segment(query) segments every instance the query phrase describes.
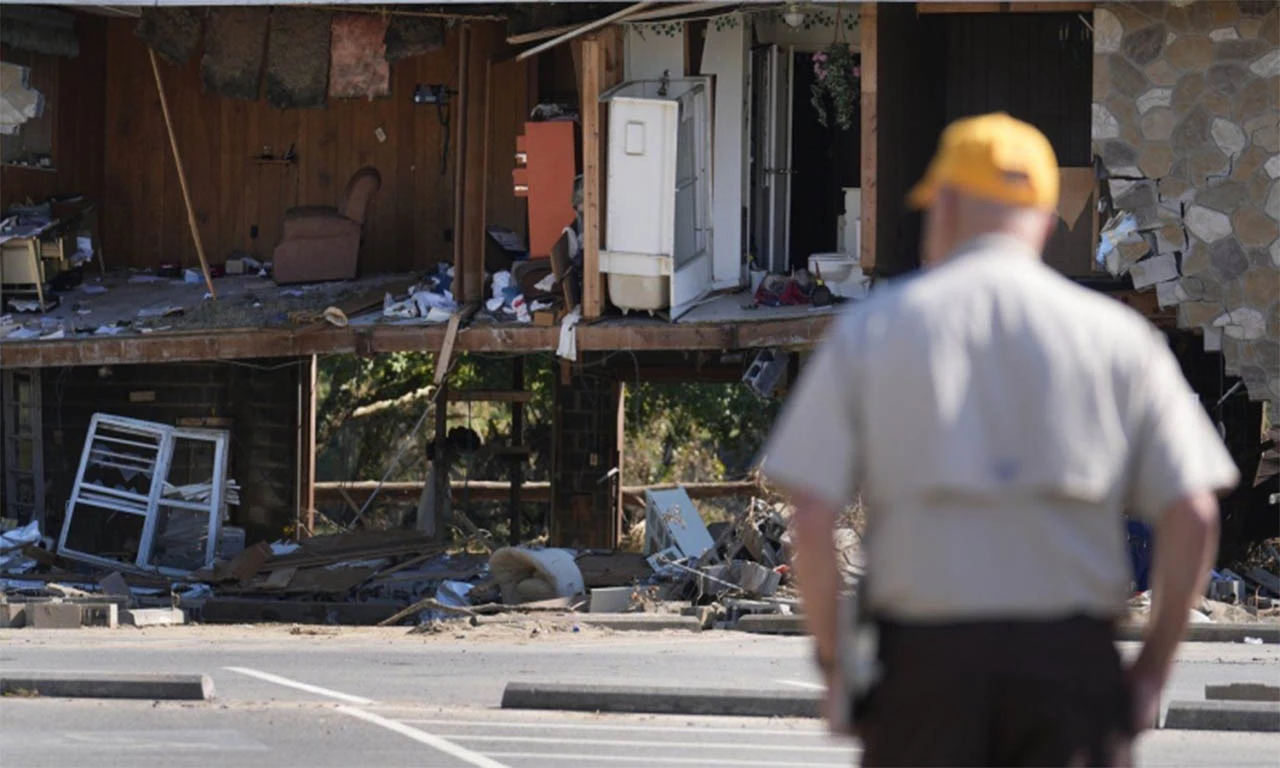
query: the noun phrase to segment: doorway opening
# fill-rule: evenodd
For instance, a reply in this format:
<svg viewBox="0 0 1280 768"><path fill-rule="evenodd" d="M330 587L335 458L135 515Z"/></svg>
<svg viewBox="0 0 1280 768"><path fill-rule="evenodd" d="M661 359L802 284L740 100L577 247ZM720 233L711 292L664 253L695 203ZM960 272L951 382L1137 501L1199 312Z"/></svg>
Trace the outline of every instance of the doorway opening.
<svg viewBox="0 0 1280 768"><path fill-rule="evenodd" d="M860 111L855 110L853 122L847 130L840 129L831 113L828 126L822 126L811 103L811 92L816 79L811 53L792 53L791 121L792 125L788 261L792 270L807 268L809 255L838 251L841 235L845 215L857 216L859 211L846 211L846 190L860 188ZM860 67L860 55L854 53L855 65ZM852 243L845 242L846 250L853 247Z"/></svg>
<svg viewBox="0 0 1280 768"><path fill-rule="evenodd" d="M831 120L831 126L822 126L810 99L816 79L811 53L767 44L752 51L750 154L751 159L749 228L750 250L757 265L779 274L807 268L810 255L841 251L857 259L860 206L861 148L860 115L856 112L851 126L843 131ZM854 54L855 64L860 66L860 55Z"/></svg>

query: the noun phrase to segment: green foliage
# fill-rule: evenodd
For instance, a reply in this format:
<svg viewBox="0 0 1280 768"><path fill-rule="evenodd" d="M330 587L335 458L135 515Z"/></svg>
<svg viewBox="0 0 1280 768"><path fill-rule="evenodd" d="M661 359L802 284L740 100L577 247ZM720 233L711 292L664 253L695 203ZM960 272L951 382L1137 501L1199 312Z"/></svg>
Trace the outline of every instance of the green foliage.
<svg viewBox="0 0 1280 768"><path fill-rule="evenodd" d="M624 479L627 484L705 481L741 477L746 474L777 412L777 401L763 401L741 384L687 384L642 384L629 389L627 403L627 454Z"/></svg>
<svg viewBox="0 0 1280 768"><path fill-rule="evenodd" d="M431 402L424 392L434 379L433 355L418 353L397 353L368 358L338 355L320 360L317 399L317 479L324 481L377 480L387 474L388 481L420 481L426 478L428 448L435 435L434 411L413 431ZM623 483L628 484L711 481L746 476L776 414L778 402L761 400L740 384L628 384L626 406L626 448ZM525 383L533 398L526 406L525 442L535 453L524 474L527 481L550 480L555 381L559 365L550 355L525 358ZM450 403L447 426L474 429L484 445L505 444L510 433L510 406L499 403ZM511 357L461 356L449 376L454 389L509 389L513 378ZM461 459L454 469L455 479L507 480L510 461L481 452ZM477 523L497 531L505 519L504 504L490 504L478 509L463 501ZM375 502L367 516L374 526L392 524L412 506ZM336 507L327 512L349 521L351 511ZM540 515L535 510L525 516L534 526ZM403 448L401 460L392 468L392 460Z"/></svg>
<svg viewBox="0 0 1280 768"><path fill-rule="evenodd" d="M860 69L849 46L842 42L835 42L822 51L814 54L812 58L816 79L811 88L811 103L817 114L819 122L824 128L829 126L828 104L833 109L836 124L842 130L848 130L855 124L860 92Z"/></svg>

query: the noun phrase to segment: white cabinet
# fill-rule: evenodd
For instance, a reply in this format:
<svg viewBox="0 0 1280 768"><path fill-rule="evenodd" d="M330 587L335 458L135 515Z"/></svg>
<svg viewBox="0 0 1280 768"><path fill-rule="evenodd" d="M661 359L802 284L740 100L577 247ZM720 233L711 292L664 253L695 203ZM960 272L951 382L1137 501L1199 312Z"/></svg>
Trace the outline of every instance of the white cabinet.
<svg viewBox="0 0 1280 768"><path fill-rule="evenodd" d="M670 80L627 82L601 96L609 108L606 162L607 172L604 245L600 257L601 271L607 274L611 302L625 312L669 310L672 319L687 311L712 288L711 236L711 131L709 89L705 77Z"/></svg>

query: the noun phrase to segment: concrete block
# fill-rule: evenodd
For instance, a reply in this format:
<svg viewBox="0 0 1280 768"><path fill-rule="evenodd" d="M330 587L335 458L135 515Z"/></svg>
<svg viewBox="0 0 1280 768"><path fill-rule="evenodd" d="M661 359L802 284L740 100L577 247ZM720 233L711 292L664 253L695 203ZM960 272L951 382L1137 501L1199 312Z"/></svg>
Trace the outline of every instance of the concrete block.
<svg viewBox="0 0 1280 768"><path fill-rule="evenodd" d="M81 613L81 626L87 626L104 627L114 629L119 627L119 609L117 604L113 603L102 604L80 605Z"/></svg>
<svg viewBox="0 0 1280 768"><path fill-rule="evenodd" d="M1230 731L1280 732L1280 703L1244 701L1207 701L1201 702L1173 701L1168 707L1164 724L1164 729Z"/></svg>
<svg viewBox="0 0 1280 768"><path fill-rule="evenodd" d="M184 625L186 621L186 613L180 608L144 608L124 611L122 618L124 624L141 628L157 626L167 626Z"/></svg>
<svg viewBox="0 0 1280 768"><path fill-rule="evenodd" d="M0 603L0 628L19 628L26 625L25 603L9 603Z"/></svg>
<svg viewBox="0 0 1280 768"><path fill-rule="evenodd" d="M1256 638L1265 643L1272 644L1280 643L1280 626L1264 624L1245 624L1207 623L1190 625L1184 636L1184 641L1199 642L1230 642L1237 643L1244 642L1246 638ZM1144 639L1145 629L1144 624L1121 624L1117 631L1116 638L1123 641L1140 641Z"/></svg>
<svg viewBox="0 0 1280 768"><path fill-rule="evenodd" d="M794 717L815 718L819 716L820 695L816 692L806 691L744 689L694 689L640 686L574 685L527 683L509 683L504 692L501 708L601 712L758 717Z"/></svg>
<svg viewBox="0 0 1280 768"><path fill-rule="evenodd" d="M625 613L631 604L631 597L634 591L633 587L606 587L592 589L590 595L590 612L594 614L607 613Z"/></svg>
<svg viewBox="0 0 1280 768"><path fill-rule="evenodd" d="M1226 701L1280 702L1280 686L1276 686L1257 683L1236 683L1224 685L1206 685L1205 690L1205 696L1206 700Z"/></svg>
<svg viewBox="0 0 1280 768"><path fill-rule="evenodd" d="M153 700L208 700L214 697L214 686L210 676L202 674L167 674L57 673L0 673L0 695L32 695L65 698L145 699Z"/></svg>
<svg viewBox="0 0 1280 768"><path fill-rule="evenodd" d="M802 615L746 615L739 618L734 628L739 631L763 634L796 635L806 634L806 630Z"/></svg>
<svg viewBox="0 0 1280 768"><path fill-rule="evenodd" d="M591 613L571 617L581 625L602 627L618 631L651 631L672 630L701 631L702 623L697 617L683 616L676 614L648 613Z"/></svg>
<svg viewBox="0 0 1280 768"><path fill-rule="evenodd" d="M80 605L69 603L28 603L26 612L28 626L39 629L74 629L82 626L82 610Z"/></svg>

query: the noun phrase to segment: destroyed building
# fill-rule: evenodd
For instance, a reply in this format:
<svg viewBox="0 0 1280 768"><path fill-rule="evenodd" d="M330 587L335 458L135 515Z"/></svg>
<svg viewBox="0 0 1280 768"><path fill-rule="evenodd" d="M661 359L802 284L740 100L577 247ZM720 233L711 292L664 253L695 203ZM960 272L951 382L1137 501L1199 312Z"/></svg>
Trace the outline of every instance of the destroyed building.
<svg viewBox="0 0 1280 768"><path fill-rule="evenodd" d="M622 536L622 402L631 381L748 381L766 395L781 394L842 304L917 266L918 219L902 202L950 119L1002 109L1043 129L1062 163L1061 221L1046 258L1067 276L1134 307L1163 329L1247 479L1257 476L1264 403L1280 400L1280 12L1272 2L1167 3L528 4L395 6L379 13L297 6L5 7L0 50L5 105L0 172L0 365L3 369L3 518L58 536L73 492L94 413L226 435L226 474L239 496L226 521L255 543L314 531L316 357L418 350L448 361L462 354L558 354L548 508L552 545L613 548ZM1227 544L1275 535L1274 486L1246 484L1224 503ZM830 92L816 95L815 53L835 54L856 93L844 115ZM449 392L443 378L441 401L485 398L520 404L521 380L504 393Z"/></svg>

